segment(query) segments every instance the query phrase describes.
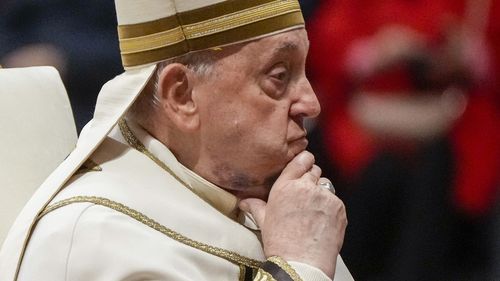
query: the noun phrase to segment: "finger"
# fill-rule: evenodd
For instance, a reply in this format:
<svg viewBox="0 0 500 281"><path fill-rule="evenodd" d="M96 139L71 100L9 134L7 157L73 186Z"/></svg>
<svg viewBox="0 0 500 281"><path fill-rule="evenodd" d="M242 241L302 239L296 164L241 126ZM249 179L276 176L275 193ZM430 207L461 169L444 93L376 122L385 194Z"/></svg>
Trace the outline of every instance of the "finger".
<svg viewBox="0 0 500 281"><path fill-rule="evenodd" d="M302 177L304 179L310 181L314 184L317 184L318 180L320 179L321 175L322 172L320 167L316 165L313 165L313 166L309 172L305 173Z"/></svg>
<svg viewBox="0 0 500 281"><path fill-rule="evenodd" d="M314 164L310 172L312 176L314 176L316 179L317 182L320 178L322 173L322 172L321 168L319 166L315 165Z"/></svg>
<svg viewBox="0 0 500 281"><path fill-rule="evenodd" d="M311 153L307 151L303 151L290 161L284 169L281 174L276 181L276 184L278 184L285 181L298 179L303 176L306 172L310 171L314 164L314 157Z"/></svg>
<svg viewBox="0 0 500 281"><path fill-rule="evenodd" d="M259 227L263 225L265 218L265 211L266 203L263 201L259 199L253 198L249 198L243 200L239 202L239 206L241 210L250 213Z"/></svg>

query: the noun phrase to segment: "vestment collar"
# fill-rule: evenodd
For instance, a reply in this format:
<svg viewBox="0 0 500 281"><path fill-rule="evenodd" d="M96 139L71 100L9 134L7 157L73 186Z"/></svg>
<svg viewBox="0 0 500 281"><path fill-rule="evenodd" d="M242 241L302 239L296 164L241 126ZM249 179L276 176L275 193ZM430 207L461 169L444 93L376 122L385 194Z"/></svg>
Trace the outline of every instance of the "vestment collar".
<svg viewBox="0 0 500 281"><path fill-rule="evenodd" d="M220 212L233 219L237 219L239 211L238 206L238 199L232 194L203 178L180 163L172 152L162 143L149 134L146 130L136 123L130 120L122 120L119 125L120 129L116 128L111 134L112 137L139 150L154 161L173 176L179 181L193 192Z"/></svg>

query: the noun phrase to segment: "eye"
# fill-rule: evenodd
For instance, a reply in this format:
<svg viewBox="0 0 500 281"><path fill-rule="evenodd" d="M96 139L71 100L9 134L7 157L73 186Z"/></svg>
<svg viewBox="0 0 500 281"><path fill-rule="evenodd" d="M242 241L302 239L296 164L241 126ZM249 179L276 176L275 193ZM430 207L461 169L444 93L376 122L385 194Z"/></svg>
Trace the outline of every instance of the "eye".
<svg viewBox="0 0 500 281"><path fill-rule="evenodd" d="M273 67L269 73L269 76L277 82L281 83L285 83L288 81L289 77L289 72L288 68L283 65L278 65L274 67Z"/></svg>
<svg viewBox="0 0 500 281"><path fill-rule="evenodd" d="M287 64L283 63L277 63L268 70L265 74L265 78L261 84L265 93L269 96L275 99L279 99L285 94L291 79L291 71Z"/></svg>

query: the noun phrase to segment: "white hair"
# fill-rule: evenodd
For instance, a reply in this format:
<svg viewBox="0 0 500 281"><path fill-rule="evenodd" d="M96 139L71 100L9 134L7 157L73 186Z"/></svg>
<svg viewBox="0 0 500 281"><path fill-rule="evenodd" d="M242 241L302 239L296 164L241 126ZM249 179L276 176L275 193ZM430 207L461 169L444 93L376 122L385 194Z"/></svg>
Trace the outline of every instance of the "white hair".
<svg viewBox="0 0 500 281"><path fill-rule="evenodd" d="M152 111L153 110L160 105L159 84L159 78L164 68L170 64L179 63L184 65L193 71L199 76L204 77L210 76L213 71L213 66L220 56L223 51L204 50L204 51L189 53L182 56L163 61L157 64L156 72L152 78L151 86L146 88L140 95L129 111L128 116L136 120L145 122L148 121Z"/></svg>
<svg viewBox="0 0 500 281"><path fill-rule="evenodd" d="M151 101L155 106L159 104L160 101L158 96L159 86L159 78L162 72L167 65L174 63L179 63L183 64L190 69L196 73L197 75L206 77L211 74L215 60L216 60L212 52L208 51L199 51L201 52L189 53L180 57L175 58L171 59L158 63L154 79L153 81L154 85L154 90L151 97Z"/></svg>

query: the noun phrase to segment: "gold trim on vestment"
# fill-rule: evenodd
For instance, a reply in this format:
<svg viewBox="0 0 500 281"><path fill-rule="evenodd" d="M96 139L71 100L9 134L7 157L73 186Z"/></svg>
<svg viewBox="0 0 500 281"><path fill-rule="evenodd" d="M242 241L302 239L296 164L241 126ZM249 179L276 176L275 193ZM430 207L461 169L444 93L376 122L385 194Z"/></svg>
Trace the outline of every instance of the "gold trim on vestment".
<svg viewBox="0 0 500 281"><path fill-rule="evenodd" d="M245 281L246 269L246 267L244 265L240 264L239 266L240 270L240 274L239 281Z"/></svg>
<svg viewBox="0 0 500 281"><path fill-rule="evenodd" d="M253 268L258 268L262 263L261 261L255 260L227 250L199 242L191 239L161 224L141 213L120 203L102 197L86 196L77 196L57 202L47 207L37 218L37 221L47 214L59 208L76 203L90 203L106 207L112 209L132 218L141 223L152 228L169 237L181 243L204 252L224 259L236 265L244 265Z"/></svg>
<svg viewBox="0 0 500 281"><path fill-rule="evenodd" d="M253 281L277 281L271 274L261 269L259 269Z"/></svg>
<svg viewBox="0 0 500 281"><path fill-rule="evenodd" d="M235 219L235 217L231 217L231 215L227 213L222 212L219 208L217 208L201 194L194 188L193 188L173 172L167 164L162 161L149 151L143 144L134 134L124 119L120 119L118 123L119 128L121 133L129 145L149 158L178 181L180 183L196 195L201 199L211 205L220 212L232 219ZM231 212L234 213L234 211Z"/></svg>
<svg viewBox="0 0 500 281"><path fill-rule="evenodd" d="M303 281L302 279L297 273L290 265L288 262L287 262L282 258L278 256L271 256L273 257L269 257L267 260L275 264L285 271L292 279L294 281Z"/></svg>
<svg viewBox="0 0 500 281"><path fill-rule="evenodd" d="M122 59L123 66L129 67L162 61L193 51L197 51L247 40L296 26L302 26L304 22L298 0L255 0L237 1L231 0L198 9L181 13L158 20L142 23L118 26Z"/></svg>
<svg viewBox="0 0 500 281"><path fill-rule="evenodd" d="M118 123L120 131L128 144L133 148L137 150L145 155L152 160L163 169L169 173L169 174L175 178L175 180L179 182L191 191L191 187L174 173L167 165L146 149L146 148L141 142L133 133L124 119L120 119Z"/></svg>
<svg viewBox="0 0 500 281"><path fill-rule="evenodd" d="M239 281L255 281L254 279L257 272L260 268L253 268L245 266L246 265L239 265L240 269L240 274Z"/></svg>
<svg viewBox="0 0 500 281"><path fill-rule="evenodd" d="M81 174L94 171L94 172L98 172L102 171L102 168L90 158L89 157L75 173L75 175L77 174Z"/></svg>

